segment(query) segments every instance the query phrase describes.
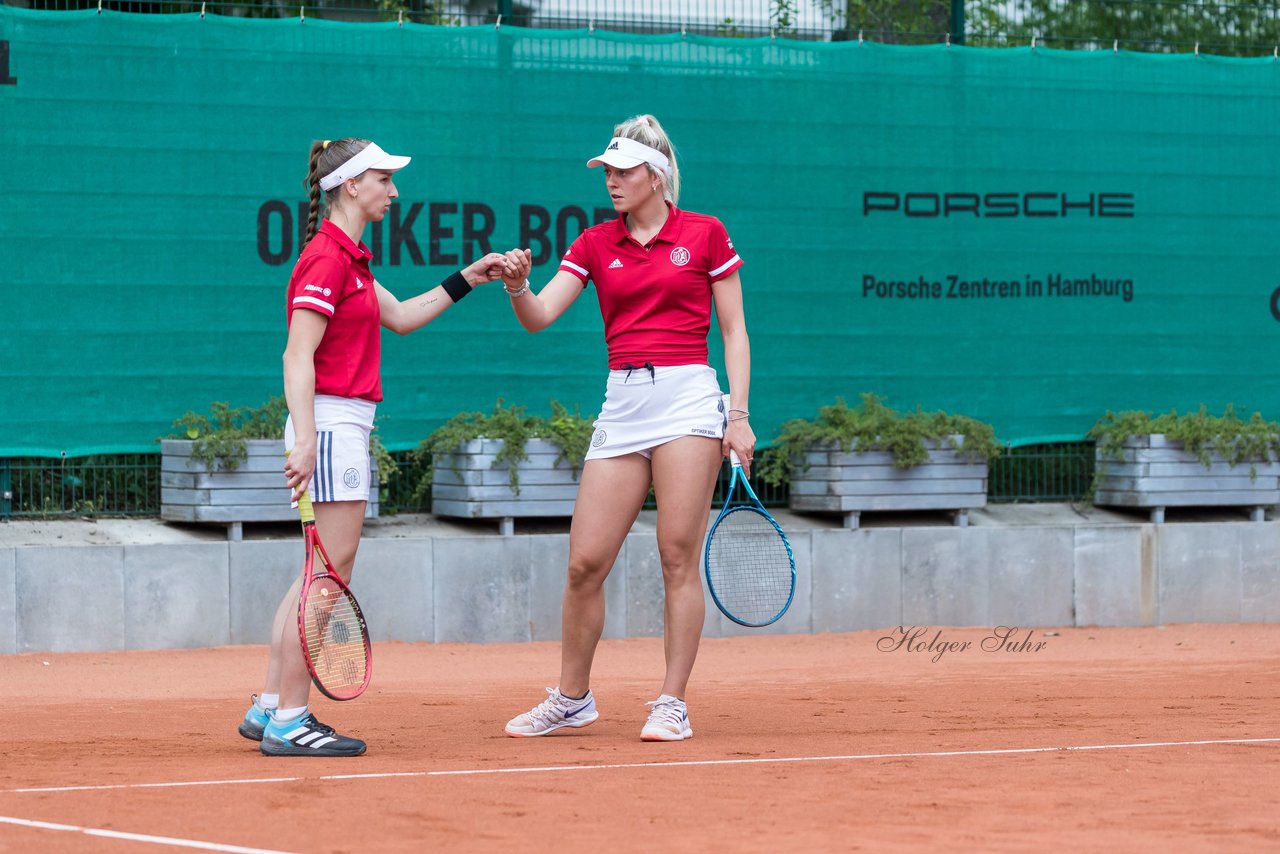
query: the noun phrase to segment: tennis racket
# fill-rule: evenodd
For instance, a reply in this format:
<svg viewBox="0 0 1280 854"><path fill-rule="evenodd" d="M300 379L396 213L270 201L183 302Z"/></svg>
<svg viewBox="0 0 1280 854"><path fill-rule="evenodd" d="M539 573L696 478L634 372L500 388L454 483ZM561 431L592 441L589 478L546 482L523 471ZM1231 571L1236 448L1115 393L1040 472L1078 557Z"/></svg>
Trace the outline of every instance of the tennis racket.
<svg viewBox="0 0 1280 854"><path fill-rule="evenodd" d="M780 619L787 611L794 597L796 579L794 555L784 532L763 506L743 474L741 463L735 452L731 451L731 479L723 508L712 526L707 540L704 559L705 573L713 600L721 612L735 623L750 627L764 627ZM735 491L739 483L750 503L733 505Z"/></svg>
<svg viewBox="0 0 1280 854"><path fill-rule="evenodd" d="M357 601L347 586L331 569L331 563L318 534L310 493L304 493L298 501L306 548L304 579L299 598L298 625L303 653L309 673L314 683L323 694L333 700L351 700L361 695L368 686L371 675L371 650L366 624Z"/></svg>

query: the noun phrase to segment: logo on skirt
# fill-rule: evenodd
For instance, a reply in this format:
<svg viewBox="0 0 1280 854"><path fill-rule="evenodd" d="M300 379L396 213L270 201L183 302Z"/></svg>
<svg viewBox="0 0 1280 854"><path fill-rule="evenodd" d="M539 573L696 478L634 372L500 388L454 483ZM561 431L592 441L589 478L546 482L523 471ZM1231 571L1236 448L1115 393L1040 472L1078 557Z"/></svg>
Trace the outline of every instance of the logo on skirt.
<svg viewBox="0 0 1280 854"><path fill-rule="evenodd" d="M349 488L357 488L361 482L360 472L353 467L348 469L344 472L343 479L344 484Z"/></svg>
<svg viewBox="0 0 1280 854"><path fill-rule="evenodd" d="M594 432L591 445L597 448L602 446L605 442L607 438L606 432L602 427Z"/></svg>

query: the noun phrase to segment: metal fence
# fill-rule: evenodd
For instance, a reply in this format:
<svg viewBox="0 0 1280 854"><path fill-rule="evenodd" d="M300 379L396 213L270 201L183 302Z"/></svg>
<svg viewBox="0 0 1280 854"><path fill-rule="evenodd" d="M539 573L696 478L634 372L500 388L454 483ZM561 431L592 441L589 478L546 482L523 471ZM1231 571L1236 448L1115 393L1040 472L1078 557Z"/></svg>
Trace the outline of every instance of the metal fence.
<svg viewBox="0 0 1280 854"><path fill-rule="evenodd" d="M359 22L395 20L447 26L497 25L501 23L531 28L596 29L638 33L688 33L737 37L771 37L826 41L860 40L906 44L947 42L988 47L1041 45L1049 47L1253 55L1272 54L1280 40L1280 2L1215 2L1203 0L631 0L319 0L310 3L279 0L0 0L0 4L46 10L100 9L138 13L201 13L241 17L300 18L310 17Z"/></svg>
<svg viewBox="0 0 1280 854"><path fill-rule="evenodd" d="M988 502L995 503L1060 501L1080 502L1088 494L1094 475L1095 447L1093 442L1064 442L1008 448L991 464L988 481Z"/></svg>
<svg viewBox="0 0 1280 854"><path fill-rule="evenodd" d="M87 516L158 516L160 504L160 459L158 454L133 454L54 459L30 458L0 459L0 518L45 518Z"/></svg>
<svg viewBox="0 0 1280 854"><path fill-rule="evenodd" d="M37 458L0 458L0 521L15 518L42 519L84 517L158 517L160 513L160 457L158 453L57 459ZM992 464L987 499L993 503L1082 501L1093 478L1093 444L1080 442L1010 448ZM414 495L423 470L408 451L393 454L397 468L396 476L384 479L380 495L380 511L385 514L430 512L430 494ZM789 495L786 483L776 487L754 478L749 482L766 507L787 507ZM717 506L723 502L730 478L727 470L721 473L712 502ZM652 494L645 507L653 509ZM770 449L762 449L760 455L770 454Z"/></svg>

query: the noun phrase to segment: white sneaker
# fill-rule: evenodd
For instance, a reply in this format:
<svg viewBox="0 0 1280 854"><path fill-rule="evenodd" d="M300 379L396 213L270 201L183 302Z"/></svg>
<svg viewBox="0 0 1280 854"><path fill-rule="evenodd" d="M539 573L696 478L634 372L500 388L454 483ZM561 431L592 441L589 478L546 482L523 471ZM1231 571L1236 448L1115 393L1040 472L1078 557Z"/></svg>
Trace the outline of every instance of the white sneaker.
<svg viewBox="0 0 1280 854"><path fill-rule="evenodd" d="M678 741L694 737L688 718L687 709L685 702L673 696L664 694L654 701L649 701L646 705L653 707L641 734L641 740L646 741Z"/></svg>
<svg viewBox="0 0 1280 854"><path fill-rule="evenodd" d="M557 688L545 688L550 697L528 712L510 720L505 728L506 734L513 737L527 737L547 735L561 728L579 728L587 726L596 721L599 717L591 690L581 699L566 698Z"/></svg>

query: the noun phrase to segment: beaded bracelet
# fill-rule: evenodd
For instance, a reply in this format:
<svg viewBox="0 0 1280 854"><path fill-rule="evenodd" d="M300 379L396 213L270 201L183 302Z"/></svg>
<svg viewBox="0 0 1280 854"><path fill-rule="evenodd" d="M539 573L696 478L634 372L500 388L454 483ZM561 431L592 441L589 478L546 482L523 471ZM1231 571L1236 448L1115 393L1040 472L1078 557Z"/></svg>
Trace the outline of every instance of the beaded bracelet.
<svg viewBox="0 0 1280 854"><path fill-rule="evenodd" d="M516 290L512 290L506 287L504 282L504 289L510 297L514 298L522 296L525 293L529 291L529 283L527 279L522 286Z"/></svg>

